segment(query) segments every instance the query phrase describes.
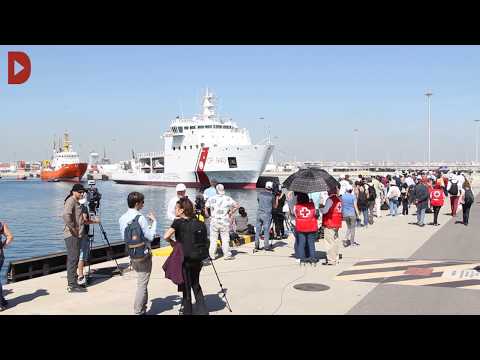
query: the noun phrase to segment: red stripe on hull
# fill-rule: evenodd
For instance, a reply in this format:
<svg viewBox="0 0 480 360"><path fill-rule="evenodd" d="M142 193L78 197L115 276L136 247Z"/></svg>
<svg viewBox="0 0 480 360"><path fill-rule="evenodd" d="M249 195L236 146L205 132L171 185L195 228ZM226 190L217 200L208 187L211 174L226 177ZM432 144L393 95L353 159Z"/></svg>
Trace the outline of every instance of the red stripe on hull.
<svg viewBox="0 0 480 360"><path fill-rule="evenodd" d="M118 180L112 180L119 184L143 185L158 186L171 187L175 187L179 182L158 182L140 181ZM222 183L226 189L247 189L252 190L256 189L256 183ZM201 183L197 182L188 182L183 184L188 188L200 188L202 187Z"/></svg>

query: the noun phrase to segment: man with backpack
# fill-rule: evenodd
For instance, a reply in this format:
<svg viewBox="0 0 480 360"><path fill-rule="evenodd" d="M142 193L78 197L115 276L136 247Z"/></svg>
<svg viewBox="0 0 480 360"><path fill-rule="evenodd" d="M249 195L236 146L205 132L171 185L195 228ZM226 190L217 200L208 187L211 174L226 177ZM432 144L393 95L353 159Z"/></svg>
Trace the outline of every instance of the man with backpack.
<svg viewBox="0 0 480 360"><path fill-rule="evenodd" d="M450 196L451 210L451 216L455 218L458 207L460 193L458 184L458 180L455 175L448 183L447 187L447 191Z"/></svg>
<svg viewBox="0 0 480 360"><path fill-rule="evenodd" d="M137 275L137 288L134 305L134 313L137 315L145 315L148 299L148 285L152 268L151 242L154 238L156 232L157 224L154 214L150 212L147 217L152 222L150 227L146 218L139 212L144 206L144 195L138 192L133 192L128 195L127 200L129 209L120 217L119 221L120 231L122 238L126 243L132 266Z"/></svg>

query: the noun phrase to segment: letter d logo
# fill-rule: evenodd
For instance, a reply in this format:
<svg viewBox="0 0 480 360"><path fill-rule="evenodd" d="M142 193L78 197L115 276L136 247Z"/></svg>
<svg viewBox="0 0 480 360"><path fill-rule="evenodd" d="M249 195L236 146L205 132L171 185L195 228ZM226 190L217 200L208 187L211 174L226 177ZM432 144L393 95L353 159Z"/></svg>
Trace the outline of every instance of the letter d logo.
<svg viewBox="0 0 480 360"><path fill-rule="evenodd" d="M26 82L29 78L31 74L31 63L29 58L27 54L23 52L8 52L8 84L22 84ZM15 72L15 63L17 63L23 68L19 72Z"/></svg>

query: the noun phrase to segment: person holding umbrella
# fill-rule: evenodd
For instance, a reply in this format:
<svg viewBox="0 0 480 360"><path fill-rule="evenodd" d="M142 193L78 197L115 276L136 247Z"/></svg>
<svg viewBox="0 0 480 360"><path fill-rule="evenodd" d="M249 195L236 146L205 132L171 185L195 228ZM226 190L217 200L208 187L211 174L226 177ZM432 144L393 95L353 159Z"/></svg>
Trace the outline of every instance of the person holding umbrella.
<svg viewBox="0 0 480 360"><path fill-rule="evenodd" d="M342 225L342 204L338 194L338 188L328 190L329 196L324 205L320 205L320 210L323 215L322 220L322 225L324 228L324 237L327 247L327 260L323 265L335 265L338 263L339 255L339 239L338 232Z"/></svg>
<svg viewBox="0 0 480 360"><path fill-rule="evenodd" d="M316 210L314 202L310 200L308 195L304 193L297 193L297 202L294 207L295 217L295 224L296 238L298 242L297 253L298 258L301 264L306 262L313 263L319 262L315 255L315 241L317 236L318 228L317 220L319 215ZM308 248L308 255L305 253Z"/></svg>

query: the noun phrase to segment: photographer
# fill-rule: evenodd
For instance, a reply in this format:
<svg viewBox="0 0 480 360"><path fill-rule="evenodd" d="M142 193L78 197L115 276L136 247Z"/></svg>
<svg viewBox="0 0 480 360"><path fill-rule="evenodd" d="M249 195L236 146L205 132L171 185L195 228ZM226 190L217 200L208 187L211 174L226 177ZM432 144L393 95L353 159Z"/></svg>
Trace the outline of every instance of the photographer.
<svg viewBox="0 0 480 360"><path fill-rule="evenodd" d="M78 285L76 273L80 253L81 231L81 226L83 222L83 216L81 210L80 201L86 191L84 187L80 184L75 184L64 202L64 208L62 216L65 223L64 232L64 236L67 253L67 280L68 284L67 291L71 293L85 292L88 290Z"/></svg>
<svg viewBox="0 0 480 360"><path fill-rule="evenodd" d="M6 223L1 224L3 223L0 222L0 273L3 266L4 260L4 249L12 242L14 237ZM3 296L3 290L1 280L0 278L0 312L6 309L8 303ZM3 236L5 236L6 240L4 241L2 240Z"/></svg>
<svg viewBox="0 0 480 360"><path fill-rule="evenodd" d="M89 224L98 224L101 222L97 219L91 221L89 214L90 203L87 204L88 193L87 196L83 196L79 201L80 205L81 216L80 239L80 251L77 272L78 277L77 281L78 285L83 286L87 283L83 272L85 264L88 260L90 247L89 230ZM97 190L98 195L100 195ZM96 208L93 210L96 211Z"/></svg>

